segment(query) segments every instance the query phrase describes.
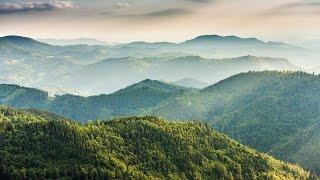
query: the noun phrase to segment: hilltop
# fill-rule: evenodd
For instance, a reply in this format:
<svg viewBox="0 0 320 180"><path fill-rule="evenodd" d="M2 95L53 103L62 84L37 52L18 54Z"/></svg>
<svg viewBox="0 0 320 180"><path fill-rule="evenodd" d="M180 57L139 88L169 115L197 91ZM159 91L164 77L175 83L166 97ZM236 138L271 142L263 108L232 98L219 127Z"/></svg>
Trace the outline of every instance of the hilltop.
<svg viewBox="0 0 320 180"><path fill-rule="evenodd" d="M46 110L80 121L96 120L98 117L103 119L115 116L120 116L138 114L148 109L169 98L190 92L196 91L196 90L154 80L147 79L110 94L103 94L94 96L84 97L70 94L62 95L58 95L50 98L47 92L37 89L8 84L0 84L0 103L3 104L19 108L34 108Z"/></svg>

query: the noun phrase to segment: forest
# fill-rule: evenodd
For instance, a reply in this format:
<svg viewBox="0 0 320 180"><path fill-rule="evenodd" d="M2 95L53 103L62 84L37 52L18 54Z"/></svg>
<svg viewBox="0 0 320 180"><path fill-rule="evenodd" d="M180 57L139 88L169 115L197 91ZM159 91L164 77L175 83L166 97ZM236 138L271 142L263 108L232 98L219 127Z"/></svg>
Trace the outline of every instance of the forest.
<svg viewBox="0 0 320 180"><path fill-rule="evenodd" d="M154 115L170 120L205 122L218 131L224 133L241 143L285 161L301 165L305 169L320 175L320 136L319 132L320 122L320 80L319 76L302 72L290 72L266 71L262 72L251 72L238 74L203 89L186 88L153 80L144 80L111 94L85 97L70 95L64 95L51 97L44 91L12 85L0 84L0 103L18 108L26 108L41 109L58 114L85 124L88 121L97 119L104 120L117 117L137 115Z"/></svg>
<svg viewBox="0 0 320 180"><path fill-rule="evenodd" d="M152 116L119 118L108 121L92 121L85 124L81 124L47 112L36 110L17 110L6 107L0 107L0 143L1 147L0 152L0 178L21 179L150 179L311 179L315 177L298 166L280 161L268 155L260 153L238 143L221 133L214 131L209 125L196 122L170 122Z"/></svg>

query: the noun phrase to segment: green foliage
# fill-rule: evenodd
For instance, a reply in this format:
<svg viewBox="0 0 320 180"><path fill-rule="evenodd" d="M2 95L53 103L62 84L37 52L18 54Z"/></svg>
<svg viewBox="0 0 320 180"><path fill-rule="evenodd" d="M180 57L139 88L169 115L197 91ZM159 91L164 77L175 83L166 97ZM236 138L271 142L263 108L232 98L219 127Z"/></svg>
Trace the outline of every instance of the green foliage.
<svg viewBox="0 0 320 180"><path fill-rule="evenodd" d="M135 117L123 118L102 122L92 122L82 125L76 123L45 112L33 110L28 112L0 107L0 164L0 178L25 179L55 179L59 178L74 179L197 179L307 179L310 175L299 167L279 161L267 155L259 153L233 141L224 135L212 130L209 126L198 123L185 123L169 122L153 117Z"/></svg>
<svg viewBox="0 0 320 180"><path fill-rule="evenodd" d="M146 80L109 95L105 95L86 97L67 95L50 98L42 91L15 86L5 85L0 85L0 102L19 108L38 108L50 111L82 122L91 119L102 119L119 116L134 115L156 115L171 120L197 120L206 122L219 131L223 132L242 143L258 150L272 155L283 160L299 164L310 171L320 174L320 134L319 130L320 104L320 76L299 72L284 72L266 71L264 72L251 72L238 74L199 91L187 89L156 81Z"/></svg>
<svg viewBox="0 0 320 180"><path fill-rule="evenodd" d="M159 103L171 97L183 94L190 91L197 91L194 89L186 88L174 85L151 80L147 79L112 94L84 97L67 94L67 95L56 96L53 98L49 97L47 92L32 88L21 87L16 85L0 84L0 103L3 104L18 108L28 108L41 109L56 113L79 121L86 121L90 119L107 118L117 116L121 116L139 114L147 109L157 105Z"/></svg>
<svg viewBox="0 0 320 180"><path fill-rule="evenodd" d="M210 124L216 129L243 143L260 151L269 153L280 159L300 164L307 169L320 174L320 134L319 130L320 116L320 80L319 76L309 74L301 72L267 72L256 72L242 73L231 77L207 88L188 96L181 96L166 100L166 102L153 109L151 113L170 119L198 119L206 122Z"/></svg>

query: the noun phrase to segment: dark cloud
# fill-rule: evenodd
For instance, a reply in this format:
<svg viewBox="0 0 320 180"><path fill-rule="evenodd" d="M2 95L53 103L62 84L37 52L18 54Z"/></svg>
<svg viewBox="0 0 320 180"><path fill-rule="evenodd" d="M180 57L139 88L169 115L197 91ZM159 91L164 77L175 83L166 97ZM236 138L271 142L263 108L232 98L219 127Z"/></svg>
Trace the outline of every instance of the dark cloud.
<svg viewBox="0 0 320 180"><path fill-rule="evenodd" d="M17 13L35 11L48 11L58 9L75 8L76 6L76 4L70 1L54 1L50 2L40 2L20 3L0 3L0 14L6 14Z"/></svg>

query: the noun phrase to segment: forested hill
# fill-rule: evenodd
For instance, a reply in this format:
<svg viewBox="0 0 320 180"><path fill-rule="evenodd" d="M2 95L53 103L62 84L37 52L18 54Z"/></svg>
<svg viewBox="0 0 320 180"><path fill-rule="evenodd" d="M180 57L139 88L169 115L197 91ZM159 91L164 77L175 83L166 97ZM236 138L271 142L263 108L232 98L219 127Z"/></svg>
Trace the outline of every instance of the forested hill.
<svg viewBox="0 0 320 180"><path fill-rule="evenodd" d="M140 82L127 87L116 92L114 93L117 94L123 94L137 90L146 89L156 89L166 92L176 92L182 90L186 90L187 88L178 85L170 84L163 82L162 82L155 80L147 79Z"/></svg>
<svg viewBox="0 0 320 180"><path fill-rule="evenodd" d="M117 116L130 115L147 115L153 114L171 120L197 120L207 122L217 130L223 132L242 143L263 152L268 153L283 160L300 164L306 169L320 174L320 134L319 129L320 125L320 76L299 72L266 72L255 72L243 73L233 76L218 83L201 90L185 89L176 86L169 88L170 84L156 85L162 83L147 80L113 94L89 97L83 97L70 95L58 96L52 99L48 98L47 93L37 90L5 85L0 86L0 102L15 107L44 109L76 120L85 121L98 118L103 119Z"/></svg>
<svg viewBox="0 0 320 180"><path fill-rule="evenodd" d="M138 114L145 110L155 106L159 103L169 98L190 92L198 91L196 89L183 87L158 81L147 79L120 90L112 94L84 97L69 94L53 97L49 97L47 92L32 88L23 87L15 85L4 84L0 84L0 103L14 107L21 108L34 108L46 110L80 121L88 121L89 119L94 120L98 118L102 118L104 119L115 116L120 116Z"/></svg>
<svg viewBox="0 0 320 180"><path fill-rule="evenodd" d="M43 113L39 110L34 113L20 110L16 110L0 107L0 143L1 147L0 154L0 178L23 179L56 179L60 178L89 179L100 179L104 178L113 179L307 179L310 174L297 166L285 163L246 147L213 130L208 126L198 123L183 123L169 122L153 117L138 117L124 118L101 122L93 122L83 125L63 119L49 113Z"/></svg>
<svg viewBox="0 0 320 180"><path fill-rule="evenodd" d="M198 119L203 120L209 123L216 129L227 134L233 138L245 144L264 152L267 152L281 159L288 161L297 163L308 169L320 174L320 133L319 129L320 119L320 76L300 72L251 72L236 75L188 96L181 96L166 100L166 104L161 104L151 112L155 114L171 119Z"/></svg>

